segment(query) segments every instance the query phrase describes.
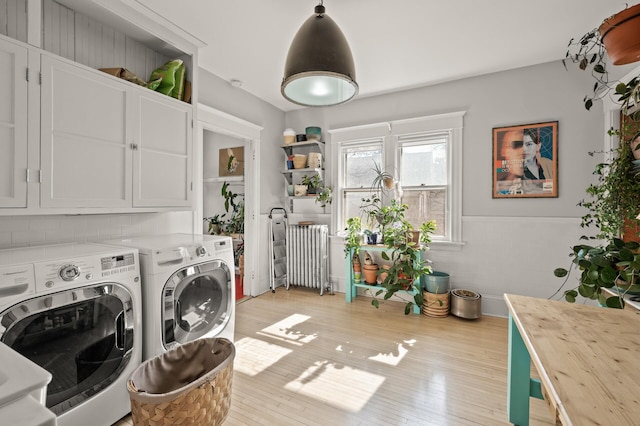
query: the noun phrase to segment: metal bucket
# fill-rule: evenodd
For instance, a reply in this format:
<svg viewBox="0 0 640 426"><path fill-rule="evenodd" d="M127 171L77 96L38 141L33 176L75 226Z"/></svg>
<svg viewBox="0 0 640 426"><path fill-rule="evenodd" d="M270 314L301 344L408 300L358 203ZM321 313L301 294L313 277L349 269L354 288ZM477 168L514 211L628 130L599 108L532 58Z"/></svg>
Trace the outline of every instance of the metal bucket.
<svg viewBox="0 0 640 426"><path fill-rule="evenodd" d="M462 318L471 319L476 319L481 317L481 295L470 290L462 289L455 289L451 291L451 297L450 306L451 314Z"/></svg>

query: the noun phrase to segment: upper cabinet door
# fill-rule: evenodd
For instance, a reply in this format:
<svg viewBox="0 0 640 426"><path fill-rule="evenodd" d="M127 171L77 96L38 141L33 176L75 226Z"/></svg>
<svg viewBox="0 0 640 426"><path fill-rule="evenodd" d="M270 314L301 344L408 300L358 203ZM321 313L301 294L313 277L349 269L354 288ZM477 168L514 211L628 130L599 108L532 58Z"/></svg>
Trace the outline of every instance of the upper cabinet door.
<svg viewBox="0 0 640 426"><path fill-rule="evenodd" d="M139 90L135 116L139 125L134 140L137 147L133 154L133 207L190 207L192 203L192 118L193 110L192 105L166 98L156 93Z"/></svg>
<svg viewBox="0 0 640 426"><path fill-rule="evenodd" d="M131 177L132 164L127 127L127 86L99 73L47 55L42 55L41 116L41 207L108 207L113 208L132 207Z"/></svg>
<svg viewBox="0 0 640 426"><path fill-rule="evenodd" d="M27 207L27 201L27 106L27 84L26 75L28 59L27 49L10 42L0 39L0 95L0 148L0 208Z"/></svg>

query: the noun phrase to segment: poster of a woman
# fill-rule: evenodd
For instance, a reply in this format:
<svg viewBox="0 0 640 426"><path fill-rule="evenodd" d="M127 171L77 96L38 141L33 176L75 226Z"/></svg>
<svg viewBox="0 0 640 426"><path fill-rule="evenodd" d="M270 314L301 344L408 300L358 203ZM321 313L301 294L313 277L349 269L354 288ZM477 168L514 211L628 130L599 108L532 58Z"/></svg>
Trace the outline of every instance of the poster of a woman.
<svg viewBox="0 0 640 426"><path fill-rule="evenodd" d="M558 121L503 127L493 128L493 198L525 198L558 197L557 168L557 149Z"/></svg>

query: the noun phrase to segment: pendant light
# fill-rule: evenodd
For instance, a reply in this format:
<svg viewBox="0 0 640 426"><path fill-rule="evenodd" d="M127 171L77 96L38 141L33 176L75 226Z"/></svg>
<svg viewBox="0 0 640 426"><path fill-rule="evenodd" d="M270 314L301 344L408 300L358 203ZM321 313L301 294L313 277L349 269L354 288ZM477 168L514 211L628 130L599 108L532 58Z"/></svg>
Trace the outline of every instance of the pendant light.
<svg viewBox="0 0 640 426"><path fill-rule="evenodd" d="M333 20L325 14L325 9L321 0L314 10L314 14L306 20L295 35L287 56L284 77L281 87L281 94L290 101L303 106L327 106L341 104L353 98L358 93L358 85L355 80L355 68L352 54L344 34Z"/></svg>

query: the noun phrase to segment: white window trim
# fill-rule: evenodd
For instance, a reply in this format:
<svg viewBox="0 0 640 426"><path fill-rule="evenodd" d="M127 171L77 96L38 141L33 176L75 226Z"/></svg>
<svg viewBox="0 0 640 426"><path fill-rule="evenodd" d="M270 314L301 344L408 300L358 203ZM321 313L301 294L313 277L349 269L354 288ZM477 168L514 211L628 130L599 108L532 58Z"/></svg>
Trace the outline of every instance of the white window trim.
<svg viewBox="0 0 640 426"><path fill-rule="evenodd" d="M391 136L399 136L414 133L447 130L451 131L451 152L449 156L450 165L449 169L451 190L450 199L451 219L451 241L435 241L431 243L432 247L454 250L459 249L464 245L462 241L462 171L463 117L467 111L458 111L449 113L369 124L329 130L332 158L332 162L339 167L333 167L332 176L333 183L339 181L339 171L342 167L339 148L342 142L380 137L387 138ZM332 229L338 229L338 214L332 214ZM334 213L341 211L341 201L334 206Z"/></svg>

